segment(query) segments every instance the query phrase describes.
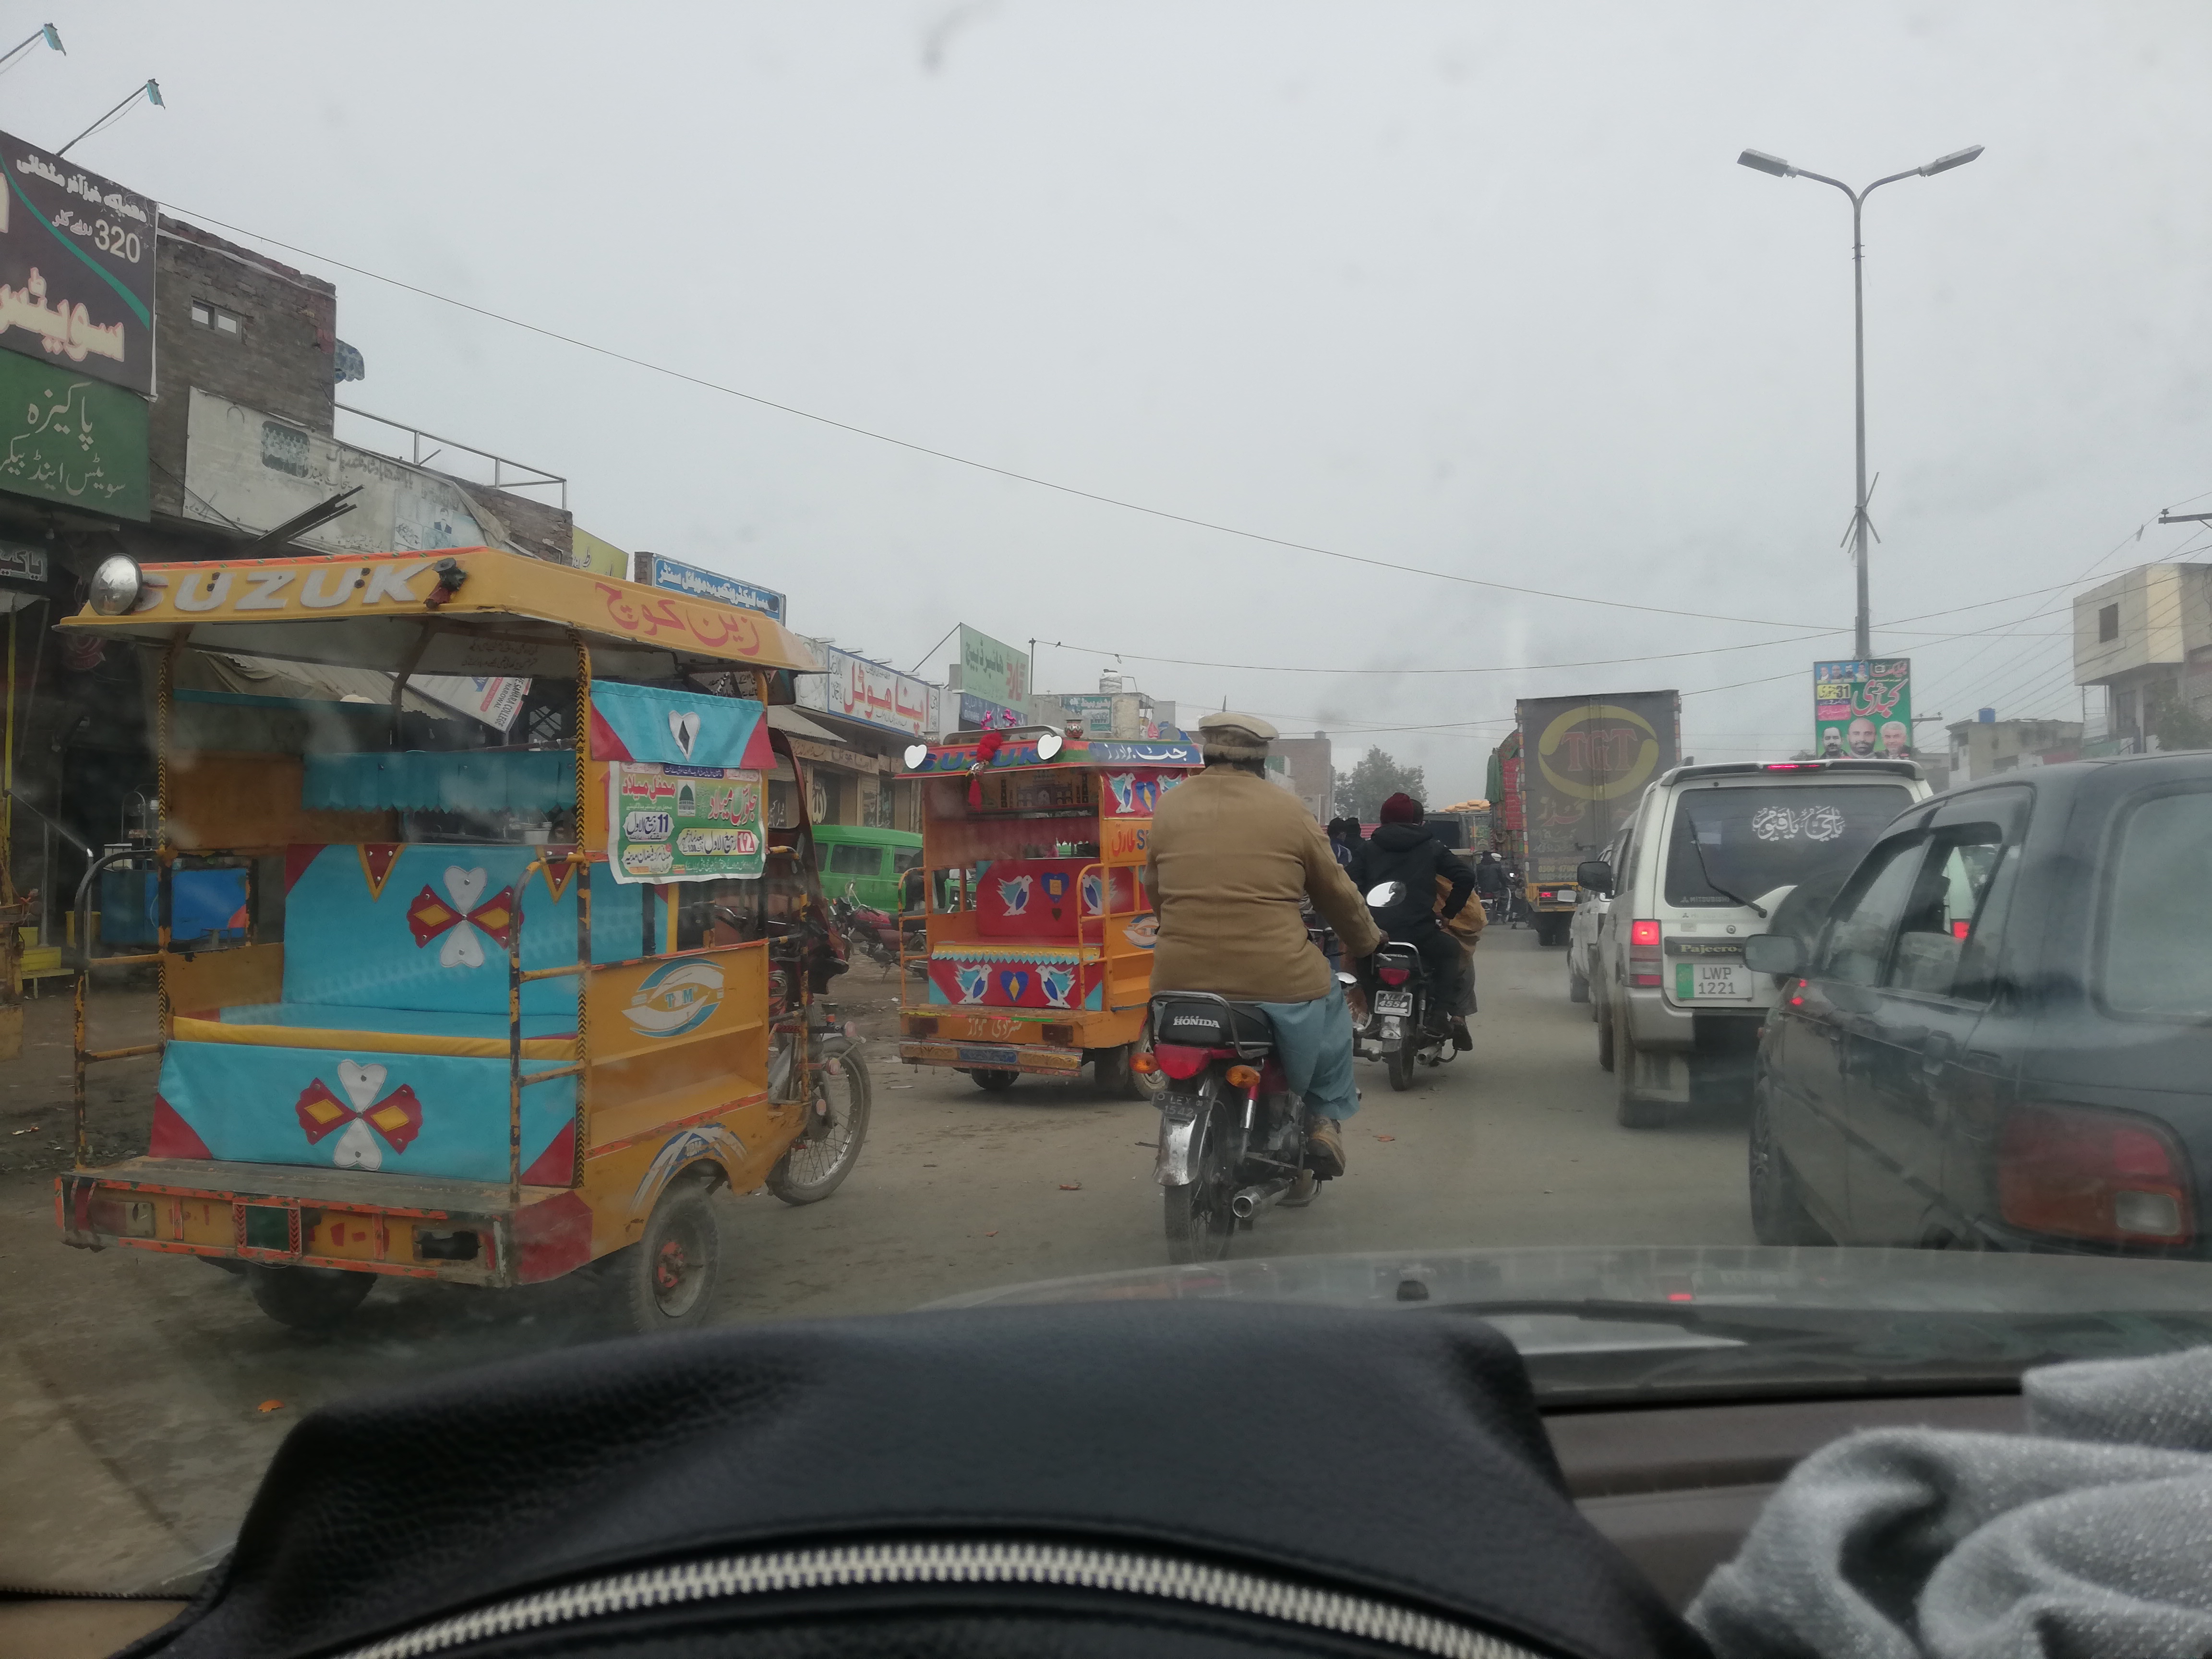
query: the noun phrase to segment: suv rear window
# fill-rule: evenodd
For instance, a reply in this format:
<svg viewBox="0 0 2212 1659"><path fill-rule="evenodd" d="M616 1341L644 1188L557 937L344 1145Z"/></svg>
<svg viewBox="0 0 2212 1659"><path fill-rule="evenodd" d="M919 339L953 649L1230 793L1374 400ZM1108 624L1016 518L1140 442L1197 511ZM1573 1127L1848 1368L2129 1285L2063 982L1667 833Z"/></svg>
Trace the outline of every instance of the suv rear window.
<svg viewBox="0 0 2212 1659"><path fill-rule="evenodd" d="M2212 1012L2212 793L2187 793L2154 798L2132 809L2124 823L2109 891L2100 978L2103 1000L2117 1013L2201 1021Z"/></svg>
<svg viewBox="0 0 2212 1659"><path fill-rule="evenodd" d="M1757 900L1777 887L1824 878L1838 880L1911 800L1908 790L1899 786L1857 783L1831 786L1727 786L1684 790L1676 798L1665 866L1664 896L1668 903L1682 907L1726 906Z"/></svg>

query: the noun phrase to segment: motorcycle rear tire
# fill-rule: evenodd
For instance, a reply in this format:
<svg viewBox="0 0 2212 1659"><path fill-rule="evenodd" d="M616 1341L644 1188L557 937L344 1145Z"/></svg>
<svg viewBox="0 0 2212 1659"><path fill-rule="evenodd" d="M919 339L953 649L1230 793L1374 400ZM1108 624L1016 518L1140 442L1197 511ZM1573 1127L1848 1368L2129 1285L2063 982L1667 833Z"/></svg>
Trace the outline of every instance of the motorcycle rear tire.
<svg viewBox="0 0 2212 1659"><path fill-rule="evenodd" d="M1238 1224L1229 1207L1232 1192L1229 1173L1223 1166L1226 1136L1218 1121L1209 1132L1192 1182L1164 1188L1164 1219L1170 1262L1178 1265L1219 1260L1225 1255Z"/></svg>
<svg viewBox="0 0 2212 1659"><path fill-rule="evenodd" d="M1386 1063L1387 1073L1391 1088L1395 1091L1405 1091L1412 1086L1415 1058L1412 1036L1402 1039L1388 1054Z"/></svg>

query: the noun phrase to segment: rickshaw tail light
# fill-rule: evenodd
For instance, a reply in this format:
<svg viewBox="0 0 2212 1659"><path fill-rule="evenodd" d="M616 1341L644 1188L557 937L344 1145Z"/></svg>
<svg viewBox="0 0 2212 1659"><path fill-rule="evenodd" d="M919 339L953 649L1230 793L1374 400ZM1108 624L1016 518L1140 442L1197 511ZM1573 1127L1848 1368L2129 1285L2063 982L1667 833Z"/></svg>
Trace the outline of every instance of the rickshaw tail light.
<svg viewBox="0 0 2212 1659"><path fill-rule="evenodd" d="M1225 1074L1226 1079L1232 1086L1242 1089L1251 1089L1259 1083L1261 1074L1257 1069L1248 1065L1238 1065L1229 1067Z"/></svg>

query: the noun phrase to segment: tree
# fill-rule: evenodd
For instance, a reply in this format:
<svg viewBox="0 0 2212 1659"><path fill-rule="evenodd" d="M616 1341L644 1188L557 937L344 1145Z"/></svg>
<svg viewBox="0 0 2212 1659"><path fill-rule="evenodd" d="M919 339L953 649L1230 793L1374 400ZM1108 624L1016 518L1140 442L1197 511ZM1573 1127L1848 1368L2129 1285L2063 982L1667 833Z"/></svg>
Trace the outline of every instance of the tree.
<svg viewBox="0 0 2212 1659"><path fill-rule="evenodd" d="M1378 746L1372 746L1350 772L1339 776L1334 791L1334 810L1367 822L1376 821L1382 804L1392 794L1402 793L1419 801L1425 799L1425 788L1423 768L1402 766Z"/></svg>
<svg viewBox="0 0 2212 1659"><path fill-rule="evenodd" d="M2152 713L2150 726L2162 752L2212 749L2212 721L2195 710L2186 701L2177 697L2162 702Z"/></svg>

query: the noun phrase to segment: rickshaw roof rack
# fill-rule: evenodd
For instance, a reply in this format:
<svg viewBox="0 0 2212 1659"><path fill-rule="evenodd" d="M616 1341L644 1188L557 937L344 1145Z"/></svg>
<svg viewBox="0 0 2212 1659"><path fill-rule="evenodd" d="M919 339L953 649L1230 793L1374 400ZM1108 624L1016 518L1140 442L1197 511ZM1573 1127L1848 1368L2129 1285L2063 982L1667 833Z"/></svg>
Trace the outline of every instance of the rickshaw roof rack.
<svg viewBox="0 0 2212 1659"><path fill-rule="evenodd" d="M594 671L615 678L664 679L700 665L821 673L825 666L806 642L767 616L486 546L409 552L349 553L139 565L120 555L101 565L85 609L60 625L120 637L299 661L340 662L398 673L569 676L574 670L572 635L580 635L595 652Z"/></svg>

